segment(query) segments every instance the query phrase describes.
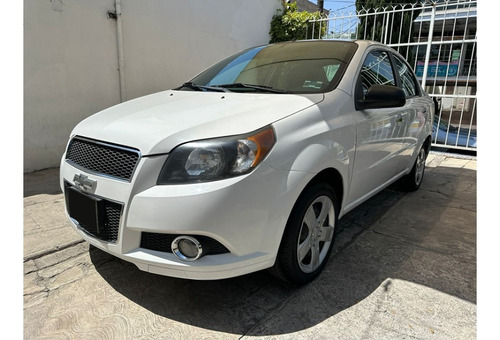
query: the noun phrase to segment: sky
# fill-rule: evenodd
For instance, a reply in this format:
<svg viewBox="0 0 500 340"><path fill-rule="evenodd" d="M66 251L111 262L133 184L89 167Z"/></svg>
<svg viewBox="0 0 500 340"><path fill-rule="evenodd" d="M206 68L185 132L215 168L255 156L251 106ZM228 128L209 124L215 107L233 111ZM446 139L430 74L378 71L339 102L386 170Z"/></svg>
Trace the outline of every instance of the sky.
<svg viewBox="0 0 500 340"><path fill-rule="evenodd" d="M331 11L341 11L348 12L355 11L355 0L324 0L324 8ZM312 0L312 2L317 2L313 0Z"/></svg>

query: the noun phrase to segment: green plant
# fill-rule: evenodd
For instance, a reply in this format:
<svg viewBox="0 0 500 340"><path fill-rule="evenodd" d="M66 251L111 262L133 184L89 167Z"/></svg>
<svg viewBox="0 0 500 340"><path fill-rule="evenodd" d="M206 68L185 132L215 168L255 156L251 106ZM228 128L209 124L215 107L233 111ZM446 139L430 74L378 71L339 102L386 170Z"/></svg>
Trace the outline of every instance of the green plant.
<svg viewBox="0 0 500 340"><path fill-rule="evenodd" d="M313 31L313 24L314 26L314 36L316 37L325 35L326 30L325 24L321 25L321 32L319 32L320 26L318 22L314 24L309 21L320 19L321 15L319 11L313 13L305 11L300 12L298 11L296 2L287 4L284 10L278 10L278 14L274 15L271 21L271 27L269 33L271 37L270 43L307 39L312 37Z"/></svg>

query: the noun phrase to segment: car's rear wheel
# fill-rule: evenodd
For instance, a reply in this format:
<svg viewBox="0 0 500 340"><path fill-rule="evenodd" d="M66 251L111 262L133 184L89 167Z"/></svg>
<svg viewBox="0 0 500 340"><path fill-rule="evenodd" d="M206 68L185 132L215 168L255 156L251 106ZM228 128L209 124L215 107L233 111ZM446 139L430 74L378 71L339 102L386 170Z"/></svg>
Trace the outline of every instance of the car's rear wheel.
<svg viewBox="0 0 500 340"><path fill-rule="evenodd" d="M415 191L419 189L422 183L425 171L425 166L427 155L425 144L419 151L418 155L411 172L402 179L402 183L405 189L409 191Z"/></svg>
<svg viewBox="0 0 500 340"><path fill-rule="evenodd" d="M270 271L285 280L298 285L304 284L314 279L325 267L331 252L338 215L338 206L335 193L330 185L323 183L316 183L305 189L295 205L289 218L280 247L275 265Z"/></svg>

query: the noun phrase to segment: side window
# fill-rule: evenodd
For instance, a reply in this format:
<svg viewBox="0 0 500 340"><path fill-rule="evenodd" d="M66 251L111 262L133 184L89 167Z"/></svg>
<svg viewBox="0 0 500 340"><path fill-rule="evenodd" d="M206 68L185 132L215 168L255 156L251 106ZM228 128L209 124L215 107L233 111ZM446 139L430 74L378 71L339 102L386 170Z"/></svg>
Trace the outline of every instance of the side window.
<svg viewBox="0 0 500 340"><path fill-rule="evenodd" d="M388 53L384 51L372 51L366 58L363 64L360 75L361 79L361 83L363 94L364 95L372 85L376 84L385 85L396 85L394 75Z"/></svg>
<svg viewBox="0 0 500 340"><path fill-rule="evenodd" d="M405 94L406 98L415 96L419 94L418 88L414 77L412 71L407 64L398 57L394 55L395 64L401 81L401 87Z"/></svg>

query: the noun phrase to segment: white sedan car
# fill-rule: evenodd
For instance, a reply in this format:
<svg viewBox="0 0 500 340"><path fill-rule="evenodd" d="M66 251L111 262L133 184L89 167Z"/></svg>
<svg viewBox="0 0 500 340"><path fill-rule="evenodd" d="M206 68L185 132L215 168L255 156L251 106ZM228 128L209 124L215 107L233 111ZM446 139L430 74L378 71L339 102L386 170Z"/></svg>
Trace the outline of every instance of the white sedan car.
<svg viewBox="0 0 500 340"><path fill-rule="evenodd" d="M65 195L67 215L76 231L92 245L136 265L141 270L174 277L194 279L215 279L228 278L270 268L279 277L299 285L313 280L325 267L331 251L338 219L395 181L400 180L410 190L417 190L422 183L426 157L430 149L434 104L420 86L404 58L395 51L378 43L363 41L326 41L322 40L281 43L251 48L221 61L177 88L125 102L90 116L75 127L61 161L60 184Z"/></svg>

